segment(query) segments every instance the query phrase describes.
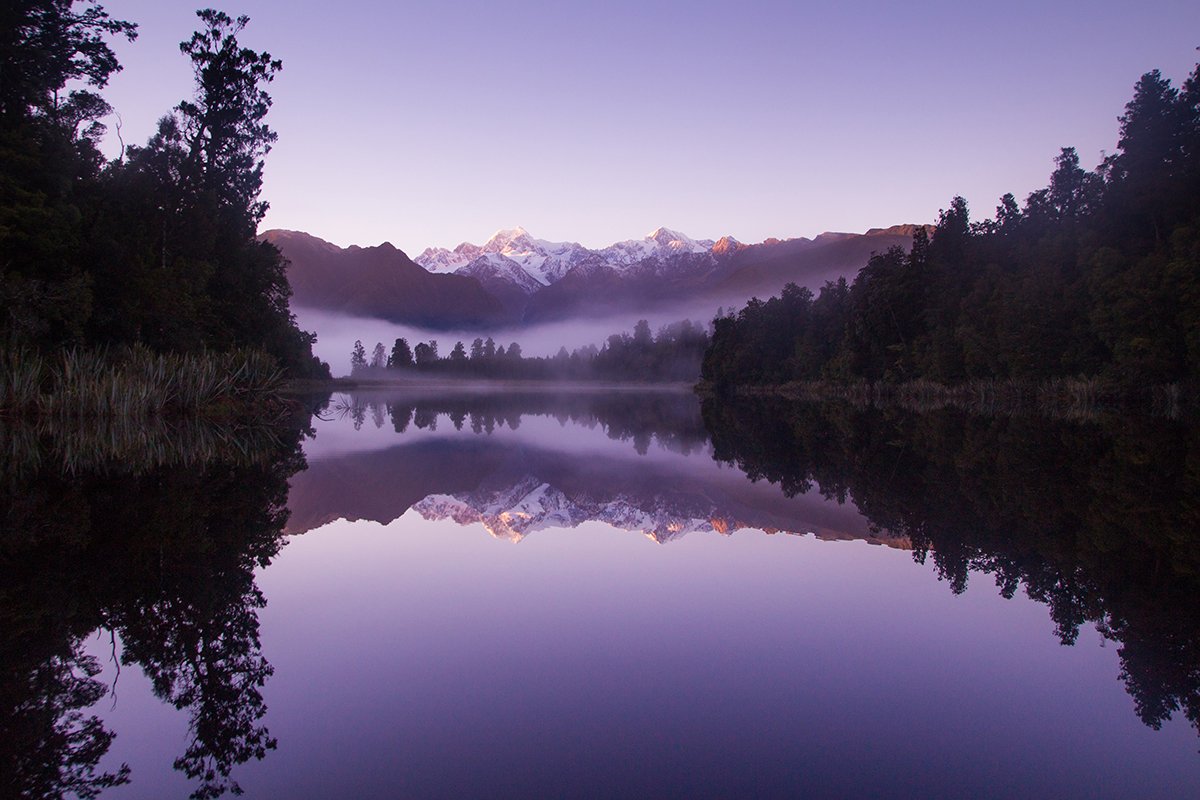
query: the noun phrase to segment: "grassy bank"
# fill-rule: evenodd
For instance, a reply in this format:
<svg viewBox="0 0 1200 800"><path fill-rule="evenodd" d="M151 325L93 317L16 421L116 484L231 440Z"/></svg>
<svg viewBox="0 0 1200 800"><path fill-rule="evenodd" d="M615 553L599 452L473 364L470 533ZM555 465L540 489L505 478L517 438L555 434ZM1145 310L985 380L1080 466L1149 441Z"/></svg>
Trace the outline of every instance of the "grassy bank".
<svg viewBox="0 0 1200 800"><path fill-rule="evenodd" d="M1090 378L1057 378L1038 382L1001 379L981 379L950 385L924 380L897 383L883 382L834 382L826 381L792 382L776 385L746 385L719 388L702 382L695 387L702 396L730 395L747 397L772 396L808 402L841 401L864 407L897 407L920 412L955 407L972 413L997 415L1030 413L1058 417L1088 418L1116 411L1136 412L1176 419L1194 411L1178 384L1142 388L1137 390L1122 389Z"/></svg>
<svg viewBox="0 0 1200 800"><path fill-rule="evenodd" d="M284 376L273 358L261 352L246 350L224 353L162 354L139 348L103 350L72 349L49 354L28 351L0 352L0 415L45 418L117 418L140 419L153 417L200 416L215 418L249 415L267 417L279 411L278 393Z"/></svg>

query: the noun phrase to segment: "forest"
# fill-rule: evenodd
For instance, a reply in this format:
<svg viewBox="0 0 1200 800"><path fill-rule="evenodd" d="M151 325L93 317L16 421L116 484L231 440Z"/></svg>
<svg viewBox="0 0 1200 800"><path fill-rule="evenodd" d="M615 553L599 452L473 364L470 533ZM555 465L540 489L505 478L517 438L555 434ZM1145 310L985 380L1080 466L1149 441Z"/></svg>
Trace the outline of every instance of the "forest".
<svg viewBox="0 0 1200 800"><path fill-rule="evenodd" d="M1084 170L1073 147L1060 151L1048 186L1031 193L1021 206L1010 193L1002 197L993 219L971 221L966 201L957 196L940 214L932 233L918 228L909 251L897 247L874 255L852 281L829 282L817 293L791 284L769 300L752 299L742 311L718 318L702 370L703 383L714 390L811 382L898 384L922 380L952 386L982 379L1034 384L1061 378L1082 380L1109 394L1133 395L1149 387L1193 388L1200 373L1200 64L1178 89L1156 70L1142 76L1120 118L1118 147L1094 170Z"/></svg>
<svg viewBox="0 0 1200 800"><path fill-rule="evenodd" d="M411 347L406 338L397 338L389 351L382 342L376 343L369 357L360 339L351 353L351 377L361 379L396 380L417 375L485 379L532 380L595 380L645 382L694 382L700 371L700 362L710 342L709 333L703 325L687 320L665 325L655 335L646 320L639 320L632 333L613 334L599 347L588 345L568 352L564 345L553 357L525 357L520 343L498 346L492 337L474 339L469 348L461 341L456 342L448 355L440 355L438 341L420 342Z"/></svg>
<svg viewBox="0 0 1200 800"><path fill-rule="evenodd" d="M102 121L115 111L99 93L121 68L110 42L137 38L137 25L112 18L100 5L69 0L13 0L0 17L0 348L3 352L0 406L19 405L24 365L34 358L83 351L102 354L102 363L124 362L128 354L210 354L261 351L289 376L326 377L329 370L311 354L314 335L299 330L290 311L285 262L276 247L256 240L257 227L268 207L260 198L265 158L277 136L264 120L272 102L266 88L283 66L269 54L240 47L237 37L249 20L210 9L198 11L199 29L179 47L196 77L192 94L165 112L146 144L123 147L116 158L106 159L99 146L106 129Z"/></svg>

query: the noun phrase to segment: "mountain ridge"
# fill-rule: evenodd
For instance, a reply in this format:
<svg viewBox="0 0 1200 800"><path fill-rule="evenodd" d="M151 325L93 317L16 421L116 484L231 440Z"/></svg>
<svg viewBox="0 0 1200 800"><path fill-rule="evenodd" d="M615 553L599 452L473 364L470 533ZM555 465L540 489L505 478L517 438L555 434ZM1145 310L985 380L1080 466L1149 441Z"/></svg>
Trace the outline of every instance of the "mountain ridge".
<svg viewBox="0 0 1200 800"><path fill-rule="evenodd" d="M276 245L290 261L288 273L298 305L436 328L486 328L490 326L531 324L585 316L693 305L705 316L721 305L735 307L755 296L775 294L789 281L817 290L827 281L853 277L872 254L896 246L907 249L920 225L900 224L859 233L828 231L811 238L771 239L748 245L726 235L717 240L694 239L674 229L659 227L641 239L624 240L593 250L574 242L555 242L537 238L521 226L499 230L481 245L463 241L452 249L428 247L414 260L388 242L372 247L339 247L304 232L269 230L259 237Z"/></svg>

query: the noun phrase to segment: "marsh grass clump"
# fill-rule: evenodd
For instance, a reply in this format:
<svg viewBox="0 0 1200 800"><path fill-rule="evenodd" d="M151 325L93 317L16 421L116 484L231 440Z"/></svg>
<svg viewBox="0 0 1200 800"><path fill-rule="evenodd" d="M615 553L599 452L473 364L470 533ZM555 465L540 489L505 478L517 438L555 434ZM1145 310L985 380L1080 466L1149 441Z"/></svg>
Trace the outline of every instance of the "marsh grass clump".
<svg viewBox="0 0 1200 800"><path fill-rule="evenodd" d="M136 475L160 467L196 466L220 461L237 465L264 463L277 454L286 432L267 421L257 421L247 424L189 416L156 416L147 418L111 416L107 417L55 419L49 417L0 419L0 479L32 474L44 469L70 475L96 473L116 468Z"/></svg>
<svg viewBox="0 0 1200 800"><path fill-rule="evenodd" d="M254 349L217 353L155 353L143 347L104 350L67 349L51 356L28 351L0 352L0 413L51 418L97 417L141 418L176 415L218 416L251 413L258 415L267 410L281 385L284 374L272 357Z"/></svg>

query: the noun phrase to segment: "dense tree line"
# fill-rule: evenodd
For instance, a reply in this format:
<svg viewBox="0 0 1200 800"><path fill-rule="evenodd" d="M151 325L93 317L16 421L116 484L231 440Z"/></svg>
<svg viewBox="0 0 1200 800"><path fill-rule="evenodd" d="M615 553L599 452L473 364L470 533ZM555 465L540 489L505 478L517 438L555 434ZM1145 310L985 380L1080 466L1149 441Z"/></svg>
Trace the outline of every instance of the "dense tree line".
<svg viewBox="0 0 1200 800"><path fill-rule="evenodd" d="M312 335L299 330L289 310L285 261L274 246L256 241L256 229L268 206L259 199L264 157L277 137L264 120L272 101L264 88L282 67L276 58L241 47L236 38L249 19L211 10L199 11L200 29L179 47L195 74L195 94L166 113L146 145L125 147L118 158L107 162L97 147L112 109L98 93L121 67L108 43L113 37L136 38L136 25L111 18L97 3L66 0L13 0L0 15L0 344L9 351L140 344L158 351L227 350L250 347L268 351L295 376L328 373L311 354Z"/></svg>
<svg viewBox="0 0 1200 800"><path fill-rule="evenodd" d="M489 337L475 339L468 348L462 341L457 341L447 356L440 356L438 341L421 342L411 347L405 338L396 339L390 351L377 342L369 358L362 341L357 341L351 354L351 375L355 377L394 378L418 374L495 379L551 380L611 380L651 382L695 381L700 373L700 362L709 344L709 334L703 325L686 320L667 325L654 334L646 320L640 320L631 333L612 334L601 347L589 345L568 352L564 345L553 357L524 357L520 343L513 342L506 348Z"/></svg>
<svg viewBox="0 0 1200 800"><path fill-rule="evenodd" d="M931 231L917 230L910 252L897 247L874 255L852 282L827 283L817 294L790 284L778 298L751 301L741 312L715 320L713 342L703 364L703 378L717 387L819 380L900 382L920 378L949 384L980 378L1038 381L1054 377L1086 376L1118 389L1196 381L1200 374L1200 64L1179 90L1156 70L1141 77L1121 118L1118 148L1093 171L1084 170L1073 147L1061 150L1048 186L1030 194L1021 207L1010 193L1002 198L994 218L972 223L965 200L956 197Z"/></svg>

